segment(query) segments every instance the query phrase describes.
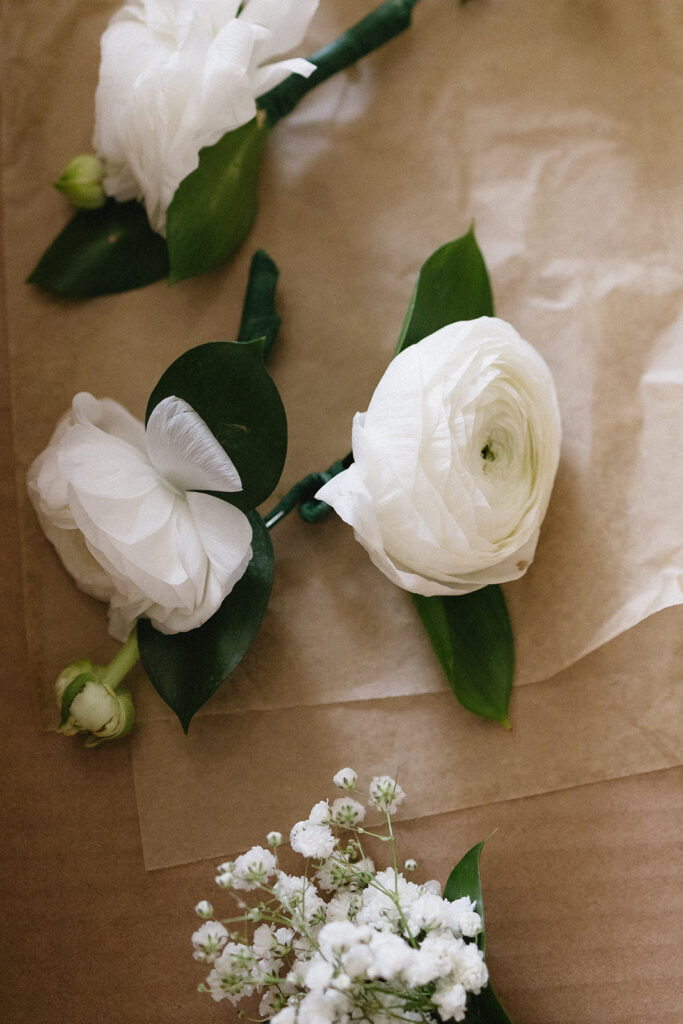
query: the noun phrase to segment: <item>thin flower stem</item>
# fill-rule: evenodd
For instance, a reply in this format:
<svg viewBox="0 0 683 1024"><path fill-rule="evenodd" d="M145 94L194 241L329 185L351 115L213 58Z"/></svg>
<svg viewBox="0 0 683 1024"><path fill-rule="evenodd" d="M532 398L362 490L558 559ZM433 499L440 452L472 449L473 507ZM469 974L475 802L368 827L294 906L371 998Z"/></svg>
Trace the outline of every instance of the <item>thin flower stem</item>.
<svg viewBox="0 0 683 1024"><path fill-rule="evenodd" d="M310 60L317 68L309 78L294 74L257 99L258 106L265 111L269 126L273 127L280 119L290 113L302 98L315 87L335 74L347 68L363 57L380 47L409 27L413 8L418 0L386 0L381 5L329 44L311 56Z"/></svg>
<svg viewBox="0 0 683 1024"><path fill-rule="evenodd" d="M115 690L125 676L129 672L139 659L140 655L137 638L137 631L135 627L127 640L108 666L104 670L100 680L102 684Z"/></svg>
<svg viewBox="0 0 683 1024"><path fill-rule="evenodd" d="M264 523L267 529L271 528L298 506L299 514L301 518L308 522L317 522L326 517L331 507L324 502L315 499L315 494L323 484L348 467L353 460L351 453L332 464L327 470L308 474L293 486L280 501L264 518Z"/></svg>

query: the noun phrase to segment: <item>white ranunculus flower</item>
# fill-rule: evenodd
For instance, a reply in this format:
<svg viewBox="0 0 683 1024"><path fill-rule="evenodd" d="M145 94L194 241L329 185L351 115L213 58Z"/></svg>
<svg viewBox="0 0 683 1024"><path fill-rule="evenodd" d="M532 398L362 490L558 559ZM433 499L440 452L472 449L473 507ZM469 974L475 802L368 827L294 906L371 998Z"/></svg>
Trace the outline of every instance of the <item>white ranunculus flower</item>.
<svg viewBox="0 0 683 1024"><path fill-rule="evenodd" d="M110 634L124 642L138 617L145 616L163 633L185 632L206 622L244 574L251 558L252 527L244 513L221 499L198 491L238 492L242 484L236 468L202 419L185 401L174 396L162 400L152 412L146 428L115 401L80 392L73 400L72 409L60 421L45 451L35 459L28 471L28 491L44 531L81 590L109 603Z"/></svg>
<svg viewBox="0 0 683 1024"><path fill-rule="evenodd" d="M498 318L484 318L451 324L403 351L392 361L378 386L365 413L356 414L353 425L353 465L329 481L317 494L354 528L356 539L366 548L374 564L398 586L421 595L461 595L491 584L520 578L532 560L559 461L561 426L553 379L542 357L508 324Z"/></svg>
<svg viewBox="0 0 683 1024"><path fill-rule="evenodd" d="M256 113L255 99L293 73L310 76L315 66L300 57L272 62L272 58L300 45L319 0L130 0L114 15L102 37L100 75L95 100L94 148L106 167L105 191L120 201L143 198L152 227L161 234L165 233L166 211L180 182L198 166L198 152L252 119Z"/></svg>

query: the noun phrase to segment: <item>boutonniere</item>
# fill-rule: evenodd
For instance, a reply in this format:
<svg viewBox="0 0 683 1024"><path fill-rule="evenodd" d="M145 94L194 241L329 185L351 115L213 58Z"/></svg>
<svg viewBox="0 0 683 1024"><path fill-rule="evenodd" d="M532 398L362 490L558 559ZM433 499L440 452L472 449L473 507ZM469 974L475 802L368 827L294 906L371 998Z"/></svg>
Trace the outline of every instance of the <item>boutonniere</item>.
<svg viewBox="0 0 683 1024"><path fill-rule="evenodd" d="M94 155L76 156L56 184L79 209L42 257L28 281L61 294L79 298L130 290L167 276L170 283L203 273L228 259L246 239L256 214L259 170L268 134L310 90L387 42L409 26L416 0L388 0L311 58L277 59L301 44L319 0L129 0L112 18L102 37L100 74L95 99Z"/></svg>
<svg viewBox="0 0 683 1024"><path fill-rule="evenodd" d="M234 910L223 922L207 899L194 908L203 923L192 936L193 957L211 969L199 991L235 1005L252 996L260 996L259 1018L277 1024L309 1021L321 1024L361 1020L374 1024L391 1020L423 1022L465 1021L474 1024L511 1024L493 991L485 958L484 914L479 859L486 840L473 847L453 869L443 889L438 879L417 883L410 878L419 866L409 857L401 871L391 816L406 795L396 780L386 775L372 778L366 805L354 796L357 772L345 767L333 779L344 795L316 803L307 818L293 825L288 837L293 851L305 859L301 874L290 874L279 864L278 851L283 835L275 830L266 836L267 847L257 846L217 868L216 885L234 897ZM369 854L371 844L389 843L389 867L378 868ZM381 821L379 825L363 826L368 811Z"/></svg>
<svg viewBox="0 0 683 1024"><path fill-rule="evenodd" d="M150 395L144 425L115 401L78 393L45 449L28 469L28 490L42 528L81 590L109 604L109 632L124 645L109 666L97 666L80 659L66 668L56 683L63 732L88 732L90 744L126 734L132 722L132 702L120 683L139 658L157 690L187 728L192 717L241 660L259 628L269 600L273 571L273 553L266 525L255 509L271 495L283 469L287 444L286 416L280 397L264 363L281 323L274 304L277 269L264 252L255 254L237 342L210 342L186 352L167 369Z"/></svg>
<svg viewBox="0 0 683 1024"><path fill-rule="evenodd" d="M352 425L353 463L323 486L315 497L331 505L349 525L375 565L393 582L410 593L445 673L460 702L472 712L509 726L508 707L514 673L514 643L501 583L519 579L531 564L558 466L561 441L561 423L553 379L542 357L505 321L493 317L493 301L487 270L472 231L436 251L422 267L392 360L364 413L357 413Z"/></svg>

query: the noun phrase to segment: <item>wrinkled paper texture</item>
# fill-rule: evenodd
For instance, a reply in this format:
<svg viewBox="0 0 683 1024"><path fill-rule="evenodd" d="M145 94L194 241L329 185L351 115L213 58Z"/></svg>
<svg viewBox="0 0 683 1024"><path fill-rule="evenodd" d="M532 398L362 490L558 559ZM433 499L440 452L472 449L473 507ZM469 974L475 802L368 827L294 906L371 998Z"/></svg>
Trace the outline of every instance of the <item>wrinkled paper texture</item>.
<svg viewBox="0 0 683 1024"><path fill-rule="evenodd" d="M425 799L410 804L428 814L676 764L680 719L673 696L680 673L680 613L675 609L641 622L681 600L683 470L679 454L683 272L683 125L680 118L683 57L683 5L678 2L475 0L463 8L449 0L421 0L409 31L354 68L317 89L273 133L266 151L256 227L232 266L170 288L164 283L83 303L55 299L22 282L69 215L62 198L49 187L73 154L89 150L100 35L116 3L75 0L47 9L35 0L7 0L1 25L13 58L6 75L3 190L11 381L29 646L28 685L42 688L46 724L55 722L51 683L66 662L81 655L104 662L114 654L103 606L79 593L42 536L23 491L23 475L79 389L118 399L137 417L166 365L192 345L236 335L249 262L255 248L264 247L280 265L279 305L284 324L269 365L288 412L291 445L277 497L307 472L325 467L349 450L352 415L366 404L393 351L419 266L436 247L474 226L491 275L497 311L540 351L555 376L565 433L560 469L533 565L523 579L505 587L518 647L512 734L467 715L450 693L408 597L378 573L340 520L308 526L294 515L273 530L277 582L264 625L241 667L195 719L188 738L138 670L133 684L140 725L132 749L146 864L155 867L231 852L260 839L277 792L283 827L301 815L300 779L317 782L348 761L361 770L394 770ZM366 0L322 4L309 35L310 52L375 6Z"/></svg>

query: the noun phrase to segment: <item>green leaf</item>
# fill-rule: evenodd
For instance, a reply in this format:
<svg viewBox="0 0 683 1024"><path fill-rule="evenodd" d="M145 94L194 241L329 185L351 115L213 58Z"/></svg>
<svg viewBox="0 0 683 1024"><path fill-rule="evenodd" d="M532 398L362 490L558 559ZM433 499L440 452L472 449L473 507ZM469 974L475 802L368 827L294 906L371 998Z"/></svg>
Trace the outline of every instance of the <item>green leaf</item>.
<svg viewBox="0 0 683 1024"><path fill-rule="evenodd" d="M263 362L264 339L250 342L214 342L203 344L184 353L167 369L154 389L148 403L146 420L158 403L168 396L175 395L187 401L202 418L233 461L241 477L243 488L242 492L218 495L244 511L251 510L268 498L276 486L284 466L287 444L287 428L285 412L278 392Z"/></svg>
<svg viewBox="0 0 683 1024"><path fill-rule="evenodd" d="M264 338L263 358L266 359L276 339L282 319L276 310L275 303L276 288L279 272L276 264L264 250L257 250L252 258L238 336L238 341L243 342Z"/></svg>
<svg viewBox="0 0 683 1024"><path fill-rule="evenodd" d="M477 939L477 944L481 950L485 952L485 938L483 898L480 873L480 860L482 851L490 836L469 850L452 870L447 880L443 893L443 899L453 902L465 896L476 902L476 908L481 918L482 924L482 929Z"/></svg>
<svg viewBox="0 0 683 1024"><path fill-rule="evenodd" d="M487 985L478 996L471 996L464 1020L464 1024L511 1024L509 1016L499 1001L493 989L491 982Z"/></svg>
<svg viewBox="0 0 683 1024"><path fill-rule="evenodd" d="M493 315L493 298L487 270L472 227L465 235L443 246L430 256L421 269L414 289L394 355L445 326L454 322Z"/></svg>
<svg viewBox="0 0 683 1024"><path fill-rule="evenodd" d="M448 878L443 895L445 900L454 901L466 895L476 903L478 912L482 921L482 930L477 938L477 943L483 954L485 947L484 909L480 872L480 856L489 837L470 849L454 868ZM479 995L470 997L464 1024L510 1024L509 1017L499 1002L490 982Z"/></svg>
<svg viewBox="0 0 683 1024"><path fill-rule="evenodd" d="M470 711L487 719L496 721L509 728L508 708L514 672L514 644L511 626L504 597L499 586L487 586L470 594L450 597L412 595L415 605L435 651L450 684L461 704Z"/></svg>
<svg viewBox="0 0 683 1024"><path fill-rule="evenodd" d="M198 167L181 182L167 211L167 236L170 261L170 283L200 274L217 266L234 253L246 238L256 214L258 181L262 155L268 133L265 115L261 114L236 130L227 133L214 145L200 150Z"/></svg>
<svg viewBox="0 0 683 1024"><path fill-rule="evenodd" d="M162 698L176 714L186 733L193 716L241 661L259 628L266 610L271 591L274 559L269 535L258 515L252 512L249 516L253 529L252 547L254 554L245 574L226 598L217 612L201 626L188 632L166 635L158 632L146 618L138 620L138 641L142 663L151 681Z"/></svg>
<svg viewBox="0 0 683 1024"><path fill-rule="evenodd" d="M131 290L165 277L169 272L168 254L165 241L151 229L144 207L136 201L124 203L109 200L101 209L79 211L55 239L27 280L43 288L68 297L85 298Z"/></svg>

